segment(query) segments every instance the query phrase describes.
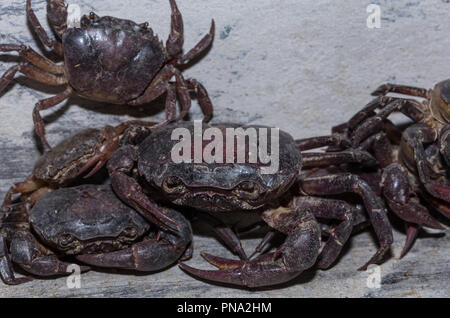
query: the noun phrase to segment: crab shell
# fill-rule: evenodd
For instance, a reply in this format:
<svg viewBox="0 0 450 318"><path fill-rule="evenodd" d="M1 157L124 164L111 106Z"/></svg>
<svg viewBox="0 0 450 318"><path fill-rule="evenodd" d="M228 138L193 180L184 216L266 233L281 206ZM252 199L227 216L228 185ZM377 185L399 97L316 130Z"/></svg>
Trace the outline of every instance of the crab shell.
<svg viewBox="0 0 450 318"><path fill-rule="evenodd" d="M49 151L45 152L36 163L32 174L37 178L53 185L64 185L78 177L80 171L91 158L95 155L95 151L104 140L105 137L101 130L89 128L78 133L69 138L63 140Z"/></svg>
<svg viewBox="0 0 450 318"><path fill-rule="evenodd" d="M151 29L139 25L132 21L107 16L103 17L92 17L82 16L80 28L70 28L64 33L62 38L64 50L65 66L70 85L80 96L94 100L119 104L125 104L141 95L164 64L167 56L164 46L153 33Z"/></svg>
<svg viewBox="0 0 450 318"><path fill-rule="evenodd" d="M150 226L148 222L135 211L123 203L117 198L109 185L83 185L78 187L68 188L62 188L49 193L39 200L31 210L29 219L33 229L45 243L67 254L82 254L114 251L128 246L147 232Z"/></svg>
<svg viewBox="0 0 450 318"><path fill-rule="evenodd" d="M201 210L212 211L220 211L249 210L256 209L276 199L286 192L296 179L301 168L301 155L291 135L280 130L278 142L279 146L279 160L279 171L270 175L262 173L261 167L265 165L260 162L250 163L246 159L244 163L238 163L236 159L233 163L208 163L204 161L200 163L185 162L177 163L172 160L171 151L179 141L171 139L172 131L176 128L186 128L194 137L194 125L191 121L166 126L156 130L140 144L137 155L139 173L153 186L161 190L169 200L176 204L193 207ZM247 126L235 124L217 124L212 126L202 123L202 130L213 127L219 129L223 134L223 154L226 155L226 128L255 128L259 139L260 129L271 129L266 126L253 125ZM267 149L271 150L271 133L267 130ZM245 159L249 154L248 139L245 148ZM203 151L208 142L203 141L202 147Z"/></svg>

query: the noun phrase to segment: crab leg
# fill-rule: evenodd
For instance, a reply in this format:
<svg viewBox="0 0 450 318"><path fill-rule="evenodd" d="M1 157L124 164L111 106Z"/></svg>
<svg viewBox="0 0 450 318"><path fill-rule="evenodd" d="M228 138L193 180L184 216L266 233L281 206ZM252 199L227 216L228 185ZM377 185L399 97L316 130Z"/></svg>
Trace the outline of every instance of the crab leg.
<svg viewBox="0 0 450 318"><path fill-rule="evenodd" d="M428 89L416 87L387 83L378 87L375 91L371 93L371 95L376 96L381 96L385 95L389 93L395 93L413 96L425 98L429 99L430 95L430 91Z"/></svg>
<svg viewBox="0 0 450 318"><path fill-rule="evenodd" d="M35 51L31 47L23 45L1 44L0 47L0 52L4 52L17 51L19 54L21 56L36 66L43 70L53 74L64 74L64 67L53 62L45 57L40 55Z"/></svg>
<svg viewBox="0 0 450 318"><path fill-rule="evenodd" d="M190 50L184 55L179 58L176 63L176 65L185 65L189 63L196 58L206 50L212 43L214 39L215 29L215 25L214 18L211 22L210 30L209 31L198 43L195 47Z"/></svg>
<svg viewBox="0 0 450 318"><path fill-rule="evenodd" d="M430 215L427 209L419 203L418 197L413 197L415 192L409 182L407 170L400 164L393 164L384 169L381 183L383 188L383 194L392 210L403 220L412 223L426 226L437 229L443 229L442 225Z"/></svg>
<svg viewBox="0 0 450 318"><path fill-rule="evenodd" d="M10 259L7 248L5 240L1 234L0 236L0 276L4 283L10 285L16 285L28 282L34 279L31 277L24 277L16 278L14 272L12 263Z"/></svg>
<svg viewBox="0 0 450 318"><path fill-rule="evenodd" d="M270 226L287 235L286 240L275 252L262 255L252 260L240 261L222 258L203 253L203 257L213 265L219 268L219 270L201 270L193 268L179 261L179 266L188 273L198 277L216 282L227 283L241 286L256 287L268 286L286 282L297 276L305 270L313 266L317 258L318 252L320 245L320 229L317 222L312 214L307 210L297 205L294 199L288 208L283 207L278 209L263 211L261 216Z"/></svg>
<svg viewBox="0 0 450 318"><path fill-rule="evenodd" d="M308 197L298 197L298 203L311 211L316 218L334 219L342 221L341 223L329 231L329 238L325 244L319 256L317 264L318 268L325 269L331 266L332 263L336 260L345 244L350 236L353 229L354 217L357 214L356 209L349 204L343 201L323 198L313 197L308 196Z"/></svg>
<svg viewBox="0 0 450 318"><path fill-rule="evenodd" d="M204 115L203 122L209 122L213 115L213 108L212 103L204 86L200 83L194 79L187 79L186 82L190 90L194 90L196 94L198 101L199 104Z"/></svg>
<svg viewBox="0 0 450 318"><path fill-rule="evenodd" d="M299 180L300 190L309 195L330 195L346 193L356 193L362 198L378 239L380 243L380 247L373 257L358 270L363 270L367 269L368 265L380 262L393 241L392 229L387 216L387 211L382 200L375 194L368 184L359 177L349 173L344 173L332 175L327 174L311 173L312 174L300 176Z"/></svg>
<svg viewBox="0 0 450 318"><path fill-rule="evenodd" d="M0 79L0 92L2 92L13 80L16 73L19 72L36 81L42 83L48 84L54 86L59 86L67 84L67 79L62 75L57 75L44 71L39 68L28 63L21 63L11 67L4 73Z"/></svg>
<svg viewBox="0 0 450 318"><path fill-rule="evenodd" d="M359 163L365 166L375 166L377 163L374 157L369 154L368 152L357 149L349 149L351 150L340 151L342 152L320 153L316 153L310 152L302 153L302 163L303 167L325 167L331 165L338 165L342 163Z"/></svg>
<svg viewBox="0 0 450 318"><path fill-rule="evenodd" d="M36 16L31 6L31 0L27 0L26 7L27 16L30 23L39 38L42 43L56 53L61 56L63 55L63 51L62 44L59 42L51 39L43 28ZM62 0L49 0L47 9L49 14L49 19L51 22L55 22L57 18L61 18L57 20L65 21L67 16L66 8ZM57 25L53 23L55 30L60 37L64 29L64 28L58 30ZM57 11L53 10L58 7L62 16L58 17L53 13Z"/></svg>
<svg viewBox="0 0 450 318"><path fill-rule="evenodd" d="M169 57L175 57L181 53L183 48L184 38L184 29L182 16L176 4L175 0L170 0L170 4L172 12L171 15L171 31L168 38L166 42L166 47Z"/></svg>
<svg viewBox="0 0 450 318"><path fill-rule="evenodd" d="M40 137L41 141L49 148L52 149L48 142L45 136L45 127L43 119L40 115L40 111L48 109L57 105L63 101L71 96L73 92L72 87L68 86L65 91L57 95L50 98L39 101L35 106L33 110L33 119L35 127L36 134Z"/></svg>
<svg viewBox="0 0 450 318"><path fill-rule="evenodd" d="M232 252L238 255L242 260L247 260L248 258L243 248L239 239L235 233L232 229L217 218L214 217L210 214L206 213L202 213L198 215L200 219L205 219L207 222L207 224L212 226L214 231L218 236Z"/></svg>
<svg viewBox="0 0 450 318"><path fill-rule="evenodd" d="M347 148L351 146L350 142L341 134L336 133L331 135L325 136L314 137L303 139L299 139L295 141L300 151L304 151L312 149L315 149L327 146L345 147Z"/></svg>
<svg viewBox="0 0 450 318"><path fill-rule="evenodd" d="M389 139L383 131L371 136L361 143L360 147L358 149L366 150L369 149L373 152L377 162L382 169L390 165L394 160L393 151L393 147Z"/></svg>
<svg viewBox="0 0 450 318"><path fill-rule="evenodd" d="M402 258L411 247L421 227L426 226L437 229L444 229L444 227L436 220L431 216L427 208L420 204L419 199L414 194L413 188L409 182L407 170L400 164L393 164L384 169L381 183L383 188L383 194L386 199L389 206L396 215L406 222L407 236L401 255Z"/></svg>
<svg viewBox="0 0 450 318"><path fill-rule="evenodd" d="M417 109L417 102L413 103L408 100L404 99L396 99L378 112L375 116L369 118L364 121L353 131L352 136L352 143L353 147L358 147L361 142L366 138L373 134L382 130L384 126L383 122L386 120L389 115L395 111L400 111L409 117L416 122L422 119L423 115L421 111Z"/></svg>
<svg viewBox="0 0 450 318"><path fill-rule="evenodd" d="M177 233L179 225L177 221L164 214L162 210L149 200L149 199L143 192L142 187L138 184L136 180L126 174L131 172L134 166L136 158L135 147L128 145L120 148L116 151L108 162L107 166L111 179L111 184L117 196L141 213L146 218L151 222L159 226L164 229Z"/></svg>
<svg viewBox="0 0 450 318"><path fill-rule="evenodd" d="M420 230L421 226L416 224L405 222L406 234L406 238L405 243L400 255L400 258L403 258L405 256L412 246Z"/></svg>
<svg viewBox="0 0 450 318"><path fill-rule="evenodd" d="M78 173L80 175L86 171L93 166L95 167L83 178L88 178L97 172L108 161L112 154L116 151L119 146L119 142L125 130L130 127L134 125L149 127L157 125L157 123L151 122L137 121L133 120L121 124L115 127L106 126L98 133L101 134L104 141L103 144L96 149L94 156L82 167Z"/></svg>
<svg viewBox="0 0 450 318"><path fill-rule="evenodd" d="M36 241L29 231L21 230L17 230L12 235L11 244L9 249L11 260L9 256L3 237L0 238L0 275L6 284L19 284L27 282L32 279L28 277L20 278L14 278L11 261L17 264L28 273L38 276L68 275L72 273L67 270L70 263L61 261L53 254ZM90 268L82 265L80 268L82 272L88 271Z"/></svg>
<svg viewBox="0 0 450 318"><path fill-rule="evenodd" d="M188 249L192 240L192 230L189 222L182 214L170 209L165 209L165 213L180 224L177 228L178 235L172 234L168 232L160 232L157 238L147 238L140 242L133 245L129 248L113 252L98 254L86 254L76 256L76 259L86 264L100 267L129 269L141 271L155 271L160 270L172 264L185 255L193 252Z"/></svg>
<svg viewBox="0 0 450 318"><path fill-rule="evenodd" d="M32 192L46 185L43 184L43 183L36 179L35 179L33 175L32 175L22 182L14 184L8 191L6 195L2 205L1 208L5 208L13 203L12 200L12 195L18 193L27 193Z"/></svg>
<svg viewBox="0 0 450 318"><path fill-rule="evenodd" d="M375 116L376 114L374 111L377 109L383 109L392 103L401 101L405 104L399 106L398 110L416 122L420 121L424 117L422 108L424 107L418 102L412 99L407 99L391 97L379 96L370 102L365 106L351 118L348 122L348 128L351 130L355 129L359 124L368 118Z"/></svg>

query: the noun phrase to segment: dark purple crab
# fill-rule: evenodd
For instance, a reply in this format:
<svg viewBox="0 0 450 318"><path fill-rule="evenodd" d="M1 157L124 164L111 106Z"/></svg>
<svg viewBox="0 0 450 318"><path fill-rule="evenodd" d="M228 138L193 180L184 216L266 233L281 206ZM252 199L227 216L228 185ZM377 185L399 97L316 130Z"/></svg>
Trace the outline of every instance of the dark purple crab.
<svg viewBox="0 0 450 318"><path fill-rule="evenodd" d="M421 227L426 226L437 229L444 229L430 214L427 208L420 202L419 197L424 198L433 208L450 218L450 104L450 80L445 80L436 84L432 90L409 86L390 84L383 84L371 94L379 97L372 101L356 114L345 124L333 130L338 131L345 130L352 142L352 146L372 150L383 172L381 183L383 187L383 195L386 199L390 208L406 223L407 237L401 256L404 256L411 246ZM394 111L400 111L411 119L413 123L401 131L388 120L388 116ZM389 93L395 93L417 97L425 99L422 103L412 99L384 96ZM388 138L393 132L402 136L399 138ZM376 108L381 109L376 113Z"/></svg>
<svg viewBox="0 0 450 318"><path fill-rule="evenodd" d="M381 199L377 197L368 184L357 176L350 173L330 174L325 170L310 170L300 174L301 167L326 167L343 163L356 163L371 166L376 161L367 152L349 150L338 153L300 153L300 151L344 142L335 136L313 138L295 142L290 135L282 131L279 132L279 171L273 174L261 174L262 162L226 163L200 161L175 163L170 154L178 142L171 137L175 129L183 129L194 136L194 124L190 122L181 122L176 125L170 124L151 132L144 127L133 127L128 130L134 138L123 138L128 141L114 153L107 165L115 193L125 202L143 214L152 217L158 214L158 209L146 193L158 192L167 200L178 205L192 207L210 214L238 211L252 211L258 213L269 226L286 235L286 240L275 252L267 253L252 259L248 259L236 235L230 228L220 225L216 231L227 245L240 256L241 260L227 260L204 253L203 258L220 269L216 271L201 271L180 262L182 268L193 275L213 281L252 287L273 285L289 281L315 264L317 259L319 268L327 268L334 262L351 233L353 225L354 207L344 201L317 197L345 193L355 193L362 198L381 245L379 249L362 270L372 263L379 262L392 242L392 231L386 216L386 210ZM341 221L334 229L319 255L321 232L315 217L335 219ZM212 126L204 124L200 127L203 134L207 128L213 128L224 133L229 128L255 129L258 136L260 130L269 128L262 126L244 126L233 124L219 124ZM250 153L248 140L244 152L244 157L249 159ZM219 156L217 152L227 148L225 142L213 152ZM167 222L163 228L172 229L174 222ZM210 146L202 142L200 148L202 152ZM263 242L269 240L270 234Z"/></svg>
<svg viewBox="0 0 450 318"><path fill-rule="evenodd" d="M176 95L178 95L182 109L178 119L183 118L188 112L191 105L189 90L195 90L206 121L212 117L212 104L204 87L194 79L185 80L178 67L187 64L198 56L211 45L214 35L214 19L209 33L189 52L183 55L183 46L184 38L182 17L174 0L170 0L172 12L171 31L165 47L149 27L147 23L137 24L132 21L107 16L99 17L94 13L82 17L80 27L67 27L67 7L63 0L47 0L48 20L59 39L51 40L32 11L31 0L27 0L27 18L43 44L50 48L56 54L64 58L64 64L58 64L36 53L31 47L23 45L4 44L0 45L0 52L16 51L28 61L9 68L0 79L0 93L11 82L17 72L44 84L68 87L58 95L41 101L36 104L33 111L33 118L36 132L44 144L50 147L45 137L45 126L39 111L48 109L60 103L74 94L93 100L115 104L139 105L147 103L166 93L166 119L161 125L176 119ZM171 82L171 77L175 77L175 83Z"/></svg>
<svg viewBox="0 0 450 318"><path fill-rule="evenodd" d="M81 271L87 271L92 260L96 266L149 272L160 270L169 266L181 258L189 258L193 249L189 248L192 238L192 230L190 224L181 213L169 208L159 207L166 215L177 221L176 234L160 231L153 227L141 215L118 199L109 185L83 185L75 187L58 189L44 196L28 211L27 204L19 203L3 209L0 227L0 276L6 284L20 284L29 281L32 277L15 278L13 263L18 265L29 274L40 277L44 277L71 274L67 267L72 264L60 258L71 256L79 262Z"/></svg>
<svg viewBox="0 0 450 318"><path fill-rule="evenodd" d="M35 164L33 171L25 180L14 185L10 188L5 197L2 207L5 207L13 203L13 194L21 194L22 201L26 197L27 202L32 205L39 200L40 197L53 189L59 188L71 185L83 176L86 178L97 172L107 161L114 151L118 148L120 139L125 130L133 125L150 126L156 125L156 123L139 121L129 121L116 126L106 126L101 129L90 128L83 130L68 138L63 140L50 150L44 153ZM89 173L86 172L91 169Z"/></svg>
<svg viewBox="0 0 450 318"><path fill-rule="evenodd" d="M385 84L376 89L371 95L379 96L350 119L347 126L350 132L353 147L358 147L362 141L382 130L384 122L392 112L399 111L413 120L414 124L405 129L402 134L401 151L402 159L409 170L416 172L422 184L428 193L437 199L450 203L450 188L448 184L441 184L433 180L443 175L443 171L435 171L427 162L425 151L425 145L436 143L438 147L442 161L448 165L450 161L450 80L446 80L436 84L432 90L408 86L391 84ZM389 92L423 98L422 104L412 99L385 96ZM377 114L373 113L377 108L381 109Z"/></svg>

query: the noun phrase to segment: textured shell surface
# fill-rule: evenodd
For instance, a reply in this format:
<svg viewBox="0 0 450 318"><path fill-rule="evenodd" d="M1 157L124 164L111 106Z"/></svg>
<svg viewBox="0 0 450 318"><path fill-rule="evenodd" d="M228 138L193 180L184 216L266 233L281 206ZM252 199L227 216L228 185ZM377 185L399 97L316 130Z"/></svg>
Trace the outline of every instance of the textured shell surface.
<svg viewBox="0 0 450 318"><path fill-rule="evenodd" d="M136 229L136 237L140 236L149 229L149 225L141 215L123 203L117 198L109 185L83 185L70 188L62 188L49 193L39 200L32 209L30 213L30 221L34 230L38 233L40 237L56 245L60 235L69 234L81 241L100 239L116 238L127 229L132 228Z"/></svg>
<svg viewBox="0 0 450 318"><path fill-rule="evenodd" d="M150 28L144 28L132 21L108 16L92 19L84 16L81 21L81 26L77 28L70 28L63 35L64 56L66 69L70 84L79 95L96 100L114 103L125 103L141 95L161 68L166 60L166 53L162 44Z"/></svg>

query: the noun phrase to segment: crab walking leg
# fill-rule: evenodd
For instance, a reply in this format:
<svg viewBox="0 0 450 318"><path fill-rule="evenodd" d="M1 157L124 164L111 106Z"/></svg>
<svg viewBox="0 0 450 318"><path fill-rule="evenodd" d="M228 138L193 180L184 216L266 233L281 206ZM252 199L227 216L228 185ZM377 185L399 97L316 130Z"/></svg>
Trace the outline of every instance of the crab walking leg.
<svg viewBox="0 0 450 318"><path fill-rule="evenodd" d="M176 74L176 69L172 66L166 64L161 70L155 77L152 82L147 88L141 96L127 103L130 105L139 105L151 102L163 94L167 91L169 84L169 80Z"/></svg>
<svg viewBox="0 0 450 318"><path fill-rule="evenodd" d="M112 155L117 149L123 133L125 132L125 130L134 125L149 127L155 126L158 124L154 122L147 122L134 120L132 121L125 122L114 127L109 126L105 126L99 133L102 134L104 141L95 151L95 153L91 160L88 161L84 167L82 167L78 173L78 175L81 175L93 166L92 170L83 178L88 178L93 175L102 167L103 167Z"/></svg>
<svg viewBox="0 0 450 318"><path fill-rule="evenodd" d="M431 181L430 174L430 170L428 166L425 152L423 144L434 142L437 138L436 133L434 129L424 124L416 124L406 129L404 133L404 138L401 145L405 153L409 153L413 152L413 156L416 166L419 178L423 185L430 194L437 198L445 201L446 202L450 202L450 187Z"/></svg>
<svg viewBox="0 0 450 318"><path fill-rule="evenodd" d="M23 74L27 77L32 79L38 82L54 86L61 86L67 84L67 78L63 75L56 75L42 70L28 63L21 63L17 65L10 68L4 73L0 79L0 92L2 92L7 86L13 80L16 73L19 72Z"/></svg>
<svg viewBox="0 0 450 318"><path fill-rule="evenodd" d="M157 238L147 238L140 242L133 245L129 248L113 252L98 254L88 254L76 256L76 259L86 264L100 267L129 269L143 271L156 271L167 267L174 263L185 255L191 253L189 249L193 235L190 223L182 214L165 208L165 213L171 218L178 222L177 230L179 234L174 234L167 232L160 232Z"/></svg>
<svg viewBox="0 0 450 318"><path fill-rule="evenodd" d="M139 105L150 102L162 95L162 94L167 93L166 102L166 120L155 126L154 128L156 128L166 124L176 119L175 117L176 107L176 97L173 86L175 86L176 91L180 99L180 102L182 109L178 119L183 118L188 112L191 105L191 101L186 82L181 74L182 73L171 65L166 65L159 73L150 85L141 96L136 99L129 102L128 105ZM175 76L176 80L175 84L168 83L172 76Z"/></svg>
<svg viewBox="0 0 450 318"><path fill-rule="evenodd" d="M365 106L352 117L348 122L348 128L352 130L356 128L359 124L368 118L373 117L376 109L383 109L392 103L402 101L404 104L400 106L398 110L416 122L421 120L424 116L424 112L422 104L415 100L411 99L407 99L381 96L374 99Z"/></svg>
<svg viewBox="0 0 450 318"><path fill-rule="evenodd" d="M33 110L33 119L35 127L36 134L40 137L41 141L49 148L52 149L48 142L45 136L45 127L43 119L40 115L40 111L48 109L57 105L63 101L71 96L73 92L72 87L68 86L65 91L64 91L58 95L54 96L50 98L39 101L35 106Z"/></svg>
<svg viewBox="0 0 450 318"><path fill-rule="evenodd" d="M146 218L151 222L159 226L164 229L177 233L179 225L177 221L164 214L164 212L153 203L149 199L143 192L142 187L131 177L126 174L131 173L136 161L136 150L131 144L118 149L110 159L107 165L111 180L111 184L115 193L123 201L137 210Z"/></svg>
<svg viewBox="0 0 450 318"><path fill-rule="evenodd" d="M13 203L12 196L14 194L21 193L21 194L33 192L37 190L46 186L47 185L43 182L37 179L32 175L25 180L21 182L14 184L8 191L2 204L1 208L5 208Z"/></svg>
<svg viewBox="0 0 450 318"><path fill-rule="evenodd" d="M363 141L358 149L364 150L371 149L373 153L377 163L379 164L382 169L388 166L393 163L394 159L393 153L394 153L392 144L391 143L385 132L381 132L376 134L369 137Z"/></svg>
<svg viewBox="0 0 450 318"><path fill-rule="evenodd" d="M380 86L374 91L370 94L373 96L381 96L385 95L389 93L395 93L413 96L425 98L429 99L430 95L430 90L423 88L409 86L387 83Z"/></svg>
<svg viewBox="0 0 450 318"><path fill-rule="evenodd" d="M433 208L439 212L443 215L448 218L450 218L450 204L447 203L449 202L445 202L442 200L437 199L431 195L427 193L423 193L421 194L429 204L433 206Z"/></svg>
<svg viewBox="0 0 450 318"><path fill-rule="evenodd" d="M234 231L220 220L209 213L205 212L198 215L199 219L205 220L208 225L212 226L213 230L217 235L233 253L237 254L242 260L247 260L248 258L241 244L241 242Z"/></svg>
<svg viewBox="0 0 450 318"><path fill-rule="evenodd" d="M274 252L262 255L254 259L245 261L230 260L203 253L202 256L213 265L219 268L219 270L201 270L193 268L181 262L179 264L182 269L195 276L216 282L227 283L241 286L256 287L268 286L286 282L294 278L306 270L313 266L317 258L320 245L320 229L318 224L314 217L307 209L303 209L298 203L295 198L289 206L262 212L261 216L271 227L287 235L283 244Z"/></svg>
<svg viewBox="0 0 450 318"><path fill-rule="evenodd" d="M302 153L302 164L304 168L313 167L326 167L330 165L338 165L342 163L359 163L365 166L375 166L377 163L374 157L370 155L367 151L364 151L357 149L344 150L346 151L327 153L316 153L310 152Z"/></svg>
<svg viewBox="0 0 450 318"><path fill-rule="evenodd" d="M39 68L50 73L55 74L64 74L64 67L55 63L47 58L40 55L29 46L22 45L4 44L0 44L0 52L4 52L17 51L19 54L21 56L34 65Z"/></svg>
<svg viewBox="0 0 450 318"><path fill-rule="evenodd" d="M300 151L304 151L312 149L315 149L327 146L332 146L349 148L351 145L349 141L341 134L336 133L331 135L325 136L314 137L302 139L295 140L297 146Z"/></svg>
<svg viewBox="0 0 450 318"><path fill-rule="evenodd" d="M188 86L188 84L181 73L182 72L176 71L175 76L176 81L175 84L176 90L180 101L181 109L180 113L177 119L178 120L180 120L184 118L188 113L192 103L189 93Z"/></svg>
<svg viewBox="0 0 450 318"><path fill-rule="evenodd" d="M412 246L419 233L421 226L416 224L405 222L406 236L407 236L405 242L405 243L400 255L400 258L403 258L405 256Z"/></svg>
<svg viewBox="0 0 450 318"><path fill-rule="evenodd" d="M63 51L62 44L59 42L51 39L43 28L41 24L37 18L31 6L31 0L27 0L26 7L27 16L30 23L39 38L42 43L56 53L61 56L63 55ZM61 8L65 7L63 1L59 0L50 0L48 3L48 9L52 6L55 7L55 3L62 7ZM65 18L63 15L62 19L67 18L67 12L65 12ZM50 15L48 20L52 20L52 16ZM63 33L57 32L60 36ZM54 30L58 31L57 28Z"/></svg>
<svg viewBox="0 0 450 318"><path fill-rule="evenodd" d="M367 269L368 265L380 262L393 241L392 229L387 216L387 211L382 200L376 195L367 183L357 176L349 173L345 173L332 175L322 175L313 173L308 175L299 176L299 183L301 192L310 195L330 195L346 193L356 193L363 199L365 207L369 216L380 244L380 247L373 257L358 270L363 270Z"/></svg>
<svg viewBox="0 0 450 318"><path fill-rule="evenodd" d="M211 119L213 115L213 108L212 103L204 86L200 83L194 79L188 79L186 80L189 90L194 90L198 100L199 104L204 115L203 122L209 122Z"/></svg>
<svg viewBox="0 0 450 318"><path fill-rule="evenodd" d="M360 124L353 132L351 137L353 147L358 147L361 142L366 138L373 134L382 130L384 126L383 123L392 112L396 111L403 110L402 113L410 117L414 121L416 122L423 118L421 111L417 117L415 112L417 111L416 106L410 107L411 103L407 100L398 99L394 101L381 110L374 116L367 119Z"/></svg>
<svg viewBox="0 0 450 318"><path fill-rule="evenodd" d="M204 36L198 43L195 47L190 50L184 55L179 58L176 63L176 65L185 65L189 63L203 53L212 43L214 39L215 29L215 23L214 19L212 19L210 28L209 33Z"/></svg>
<svg viewBox="0 0 450 318"><path fill-rule="evenodd" d="M184 28L182 16L176 4L175 0L170 0L170 4L172 12L171 15L171 31L168 38L166 42L166 46L167 52L170 58L176 57L178 55L182 52L184 40Z"/></svg>
<svg viewBox="0 0 450 318"><path fill-rule="evenodd" d="M313 197L298 197L298 204L310 210L316 218L333 219L342 221L334 228L329 231L329 237L322 250L319 256L317 264L318 268L325 269L332 265L339 255L343 247L352 233L354 221L354 216L357 214L356 209L349 204L343 201L323 198Z"/></svg>

